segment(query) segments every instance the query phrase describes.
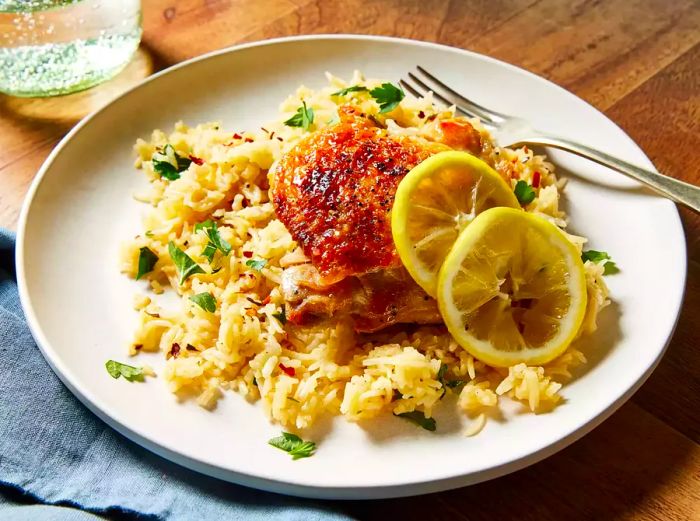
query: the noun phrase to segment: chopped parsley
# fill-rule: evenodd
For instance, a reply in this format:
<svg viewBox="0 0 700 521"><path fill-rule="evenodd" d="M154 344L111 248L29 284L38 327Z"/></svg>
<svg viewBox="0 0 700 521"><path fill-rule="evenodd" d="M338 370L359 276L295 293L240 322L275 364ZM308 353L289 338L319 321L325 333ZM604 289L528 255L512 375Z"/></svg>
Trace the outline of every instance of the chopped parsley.
<svg viewBox="0 0 700 521"><path fill-rule="evenodd" d="M438 382L439 381L444 384L444 377L448 369L447 365L443 363L441 363L437 375Z"/></svg>
<svg viewBox="0 0 700 521"><path fill-rule="evenodd" d="M199 306L201 308L206 311L211 313L215 312L216 308L216 301L212 294L208 292L204 292L189 297L189 299Z"/></svg>
<svg viewBox="0 0 700 521"><path fill-rule="evenodd" d="M313 109L307 107L305 101L302 101L302 106L298 108L296 113L290 118L284 122L285 125L293 127L300 127L305 130L309 130L309 128L314 121L314 113Z"/></svg>
<svg viewBox="0 0 700 521"><path fill-rule="evenodd" d="M107 371L113 378L117 379L121 376L129 382L142 381L144 380L143 368L136 367L121 363L114 360L108 360L105 365Z"/></svg>
<svg viewBox="0 0 700 521"><path fill-rule="evenodd" d="M404 98L405 94L401 88L387 82L382 84L382 85L371 90L370 94L380 106L380 113L385 113L390 112L395 109Z"/></svg>
<svg viewBox="0 0 700 521"><path fill-rule="evenodd" d="M168 249L170 256L175 264L179 274L179 284L181 285L186 281L189 276L200 273L205 273L205 271L184 252L171 241L168 243Z"/></svg>
<svg viewBox="0 0 700 521"><path fill-rule="evenodd" d="M437 376L438 381L442 384L444 388L456 389L466 384L464 380L457 379L451 380L446 380L445 378L448 368L446 364L442 363L438 371Z"/></svg>
<svg viewBox="0 0 700 521"><path fill-rule="evenodd" d="M617 273L620 271L615 262L611 259L610 255L606 252L599 251L593 250L588 250L583 252L582 253L581 258L583 262L590 261L596 263L605 262L604 266L604 270L603 274L608 275Z"/></svg>
<svg viewBox="0 0 700 521"><path fill-rule="evenodd" d="M269 440L268 444L290 454L293 460L312 456L316 450L316 446L315 442L305 441L298 436L294 434L286 432L282 432L282 435Z"/></svg>
<svg viewBox="0 0 700 521"><path fill-rule="evenodd" d="M256 260L250 259L252 260L246 260L245 265L257 271L261 271L265 266L267 264L267 260L266 259Z"/></svg>
<svg viewBox="0 0 700 521"><path fill-rule="evenodd" d="M413 411L397 414L395 416L405 419L431 432L436 430L436 422L434 418L429 418L425 417L424 413L416 410L417 411Z"/></svg>
<svg viewBox="0 0 700 521"><path fill-rule="evenodd" d="M514 193L520 204L523 205L531 203L535 198L536 195L534 189L527 182L523 180L519 180L516 184L514 188Z"/></svg>
<svg viewBox="0 0 700 521"><path fill-rule="evenodd" d="M614 261L605 262L603 275L609 275L619 273L619 269Z"/></svg>
<svg viewBox="0 0 700 521"><path fill-rule="evenodd" d="M331 94L331 96L335 97L336 96L345 96L350 93L355 92L364 92L368 91L367 87L362 86L358 85L353 85Z"/></svg>
<svg viewBox="0 0 700 521"><path fill-rule="evenodd" d="M285 325L287 321L286 313L285 308L282 308L280 312L274 313L271 315L275 318L283 325Z"/></svg>
<svg viewBox="0 0 700 521"><path fill-rule="evenodd" d="M193 161L187 157L179 156L171 145L167 144L163 149L163 151L154 153L152 157L153 170L162 177L172 181L180 178L180 173L187 169Z"/></svg>
<svg viewBox="0 0 700 521"><path fill-rule="evenodd" d="M145 275L153 270L153 268L158 260L158 256L154 253L147 247L141 247L139 252L138 265L138 269L137 273L136 280L138 280Z"/></svg>
<svg viewBox="0 0 700 521"><path fill-rule="evenodd" d="M196 224L194 228L195 233L203 230L209 239L208 243L201 254L211 263L217 250L221 251L224 255L228 255L231 251L232 247L228 242L221 237L218 231L217 225L212 219Z"/></svg>

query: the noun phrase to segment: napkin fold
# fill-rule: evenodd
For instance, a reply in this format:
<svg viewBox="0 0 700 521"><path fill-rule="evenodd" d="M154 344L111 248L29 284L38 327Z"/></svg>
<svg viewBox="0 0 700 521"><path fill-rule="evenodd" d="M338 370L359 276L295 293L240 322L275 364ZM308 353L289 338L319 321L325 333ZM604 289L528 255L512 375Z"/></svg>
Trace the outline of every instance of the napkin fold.
<svg viewBox="0 0 700 521"><path fill-rule="evenodd" d="M91 413L63 386L42 357L25 322L18 296L14 265L14 235L0 229L0 519L56 521L89 521L101 516L155 520L233 519L268 520L333 520L348 519L333 504L278 495L238 486L190 471L157 456L124 438Z"/></svg>

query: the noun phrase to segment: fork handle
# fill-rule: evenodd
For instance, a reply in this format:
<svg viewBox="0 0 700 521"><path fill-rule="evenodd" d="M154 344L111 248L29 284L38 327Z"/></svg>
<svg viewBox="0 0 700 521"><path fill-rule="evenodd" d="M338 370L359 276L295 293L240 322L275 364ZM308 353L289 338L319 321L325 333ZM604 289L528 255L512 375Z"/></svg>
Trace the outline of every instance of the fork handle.
<svg viewBox="0 0 700 521"><path fill-rule="evenodd" d="M539 136L522 142L524 144L549 146L573 153L615 170L644 184L670 199L691 209L700 214L700 187L675 179L647 169L642 168L605 153L566 139L552 136Z"/></svg>

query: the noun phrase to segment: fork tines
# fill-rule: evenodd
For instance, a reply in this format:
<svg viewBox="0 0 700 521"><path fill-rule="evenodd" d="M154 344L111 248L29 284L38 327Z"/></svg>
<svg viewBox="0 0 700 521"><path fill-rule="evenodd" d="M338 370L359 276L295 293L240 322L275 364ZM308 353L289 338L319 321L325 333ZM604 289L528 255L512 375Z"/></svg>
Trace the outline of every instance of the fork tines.
<svg viewBox="0 0 700 521"><path fill-rule="evenodd" d="M499 113L486 108L472 101L450 87L436 77L421 66L416 66L417 74L408 73L408 79L404 79L400 80L400 85L416 97L425 96L428 92L432 92L435 99L447 106L454 105L458 111L467 116L472 117L477 117L486 123L496 124L506 118Z"/></svg>

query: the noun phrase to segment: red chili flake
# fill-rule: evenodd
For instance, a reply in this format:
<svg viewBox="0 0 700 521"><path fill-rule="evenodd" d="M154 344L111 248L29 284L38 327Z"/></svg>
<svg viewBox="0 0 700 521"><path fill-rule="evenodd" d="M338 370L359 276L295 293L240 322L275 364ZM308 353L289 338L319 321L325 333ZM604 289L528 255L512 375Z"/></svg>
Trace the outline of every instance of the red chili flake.
<svg viewBox="0 0 700 521"><path fill-rule="evenodd" d="M137 351L142 349L143 347L143 345L141 344L136 344L133 346L136 351L137 349Z"/></svg>
<svg viewBox="0 0 700 521"><path fill-rule="evenodd" d="M295 370L294 368L285 366L281 363L280 362L279 366L282 371L286 374L291 377L295 377Z"/></svg>
<svg viewBox="0 0 700 521"><path fill-rule="evenodd" d="M419 111L418 116L421 120L422 119L425 117L425 113L421 110L422 111Z"/></svg>
<svg viewBox="0 0 700 521"><path fill-rule="evenodd" d="M243 137L242 135L238 133L234 133L232 137L234 138L232 139L242 139Z"/></svg>
<svg viewBox="0 0 700 521"><path fill-rule="evenodd" d="M190 351L199 351L196 347L191 344L188 343L186 347L187 350Z"/></svg>
<svg viewBox="0 0 700 521"><path fill-rule="evenodd" d="M203 165L204 161L202 159L192 155L188 155L189 159L194 163L199 166Z"/></svg>
<svg viewBox="0 0 700 521"><path fill-rule="evenodd" d="M244 141L247 143L252 143L254 140L252 138L248 137L246 137Z"/></svg>
<svg viewBox="0 0 700 521"><path fill-rule="evenodd" d="M253 254L253 252L251 251L243 251L242 253L245 258L252 258Z"/></svg>
<svg viewBox="0 0 700 521"><path fill-rule="evenodd" d="M429 116L428 115L427 121L432 121L436 119L437 118L437 114L433 114Z"/></svg>
<svg viewBox="0 0 700 521"><path fill-rule="evenodd" d="M261 304L263 305L267 305L271 301L271 297L269 294L262 302Z"/></svg>
<svg viewBox="0 0 700 521"><path fill-rule="evenodd" d="M539 171L535 171L533 175L532 186L535 188L539 188L540 185L541 175Z"/></svg>
<svg viewBox="0 0 700 521"><path fill-rule="evenodd" d="M279 137L275 138L281 142L283 141L283 138L278 136Z"/></svg>
<svg viewBox="0 0 700 521"><path fill-rule="evenodd" d="M171 349L169 353L170 356L177 358L180 352L180 346L178 343L174 343L171 348Z"/></svg>

